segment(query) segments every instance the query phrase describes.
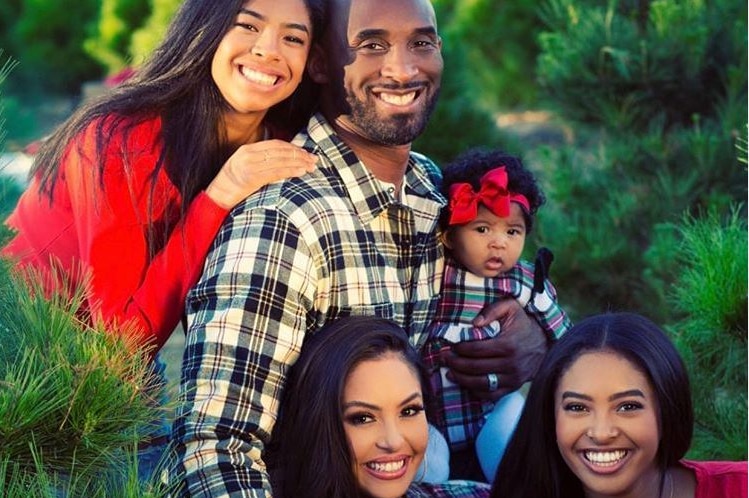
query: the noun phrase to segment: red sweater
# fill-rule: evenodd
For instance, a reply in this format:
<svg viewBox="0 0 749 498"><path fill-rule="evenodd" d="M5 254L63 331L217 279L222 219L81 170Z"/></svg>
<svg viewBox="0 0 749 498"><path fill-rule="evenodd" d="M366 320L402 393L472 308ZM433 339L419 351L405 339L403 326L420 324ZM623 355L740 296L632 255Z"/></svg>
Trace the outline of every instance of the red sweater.
<svg viewBox="0 0 749 498"><path fill-rule="evenodd" d="M161 150L160 134L161 122L159 118L137 125L127 137L115 132L105 152L107 159L103 176L103 189L95 170L95 126L91 125L67 150L53 193L51 204L47 194L39 194L38 179L33 180L6 223L18 233L2 250L2 255L16 257L22 266L37 268L47 278L53 265L58 266L73 287L81 283L82 270L89 272L91 290L87 295L89 309L108 322L133 322L144 343L151 341L160 349L177 325L184 311L185 296L200 275L205 257L216 234L227 213L201 191L191 203L184 217L180 219L181 195L162 167L152 192L150 179ZM158 240L154 257L150 258L147 236L149 219L155 223L155 233ZM174 227L165 239L162 234L165 223Z"/></svg>
<svg viewBox="0 0 749 498"><path fill-rule="evenodd" d="M715 461L697 461L681 460L681 464L694 472L697 481L696 485L695 498L747 498L747 462Z"/></svg>

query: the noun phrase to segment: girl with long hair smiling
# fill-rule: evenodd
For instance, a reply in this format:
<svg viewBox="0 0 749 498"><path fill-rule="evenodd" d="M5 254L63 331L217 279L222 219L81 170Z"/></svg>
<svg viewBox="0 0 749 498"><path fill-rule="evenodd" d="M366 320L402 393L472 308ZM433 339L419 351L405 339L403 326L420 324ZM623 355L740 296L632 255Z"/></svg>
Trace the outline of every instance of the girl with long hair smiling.
<svg viewBox="0 0 749 498"><path fill-rule="evenodd" d="M17 232L1 253L42 274L50 290L88 285L87 306L92 318L114 323L132 322L141 342L160 349L180 320L188 289L196 282L213 239L231 208L267 183L310 172L316 156L286 142L307 119L314 101L314 87L306 81L305 64L314 39L321 31L325 13L324 0L186 0L175 16L164 39L148 61L134 76L96 101L84 105L44 142L32 168L31 183L6 223Z"/></svg>

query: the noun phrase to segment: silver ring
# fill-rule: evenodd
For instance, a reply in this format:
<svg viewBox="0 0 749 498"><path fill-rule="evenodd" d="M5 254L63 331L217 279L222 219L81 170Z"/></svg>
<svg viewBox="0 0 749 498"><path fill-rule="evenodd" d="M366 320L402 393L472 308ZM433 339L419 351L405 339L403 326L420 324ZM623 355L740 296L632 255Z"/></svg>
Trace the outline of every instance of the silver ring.
<svg viewBox="0 0 749 498"><path fill-rule="evenodd" d="M499 386L499 382L498 375L495 373L489 373L488 375L487 373L488 387L489 391L493 391L497 390Z"/></svg>

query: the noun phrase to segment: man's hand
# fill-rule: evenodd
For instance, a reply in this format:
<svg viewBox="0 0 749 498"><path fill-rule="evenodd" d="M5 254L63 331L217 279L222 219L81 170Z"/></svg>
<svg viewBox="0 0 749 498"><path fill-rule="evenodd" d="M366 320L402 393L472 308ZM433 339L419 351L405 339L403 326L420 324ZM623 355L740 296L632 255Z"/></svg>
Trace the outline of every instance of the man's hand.
<svg viewBox="0 0 749 498"><path fill-rule="evenodd" d="M537 322L528 316L518 302L514 299L505 299L485 307L473 322L475 326L484 326L498 319L501 325L501 332L497 337L485 340L464 342L453 345L450 353L446 354L444 358L450 371L449 378L480 397L494 401L506 394L517 389L533 378L548 348L546 335ZM490 391L490 374L496 374L498 381L498 387Z"/></svg>

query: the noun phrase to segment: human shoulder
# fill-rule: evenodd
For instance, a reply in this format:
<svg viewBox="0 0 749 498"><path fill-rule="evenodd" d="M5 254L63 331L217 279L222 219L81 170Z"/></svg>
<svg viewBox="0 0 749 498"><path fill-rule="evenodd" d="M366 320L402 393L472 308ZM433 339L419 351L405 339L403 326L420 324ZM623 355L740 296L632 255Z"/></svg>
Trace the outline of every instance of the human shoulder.
<svg viewBox="0 0 749 498"><path fill-rule="evenodd" d="M703 461L681 460L680 464L693 472L696 480L696 487L695 498L719 498L731 496L747 496L747 483L748 467L746 461Z"/></svg>
<svg viewBox="0 0 749 498"><path fill-rule="evenodd" d="M65 175L73 177L77 176L69 168L80 168L79 164L101 165L101 172L106 175L106 183L109 190L126 189L136 185L149 185L155 168L161 156L162 151L161 130L161 119L156 116L133 117L115 114L110 114L95 118L88 122L69 144L66 150L66 158ZM167 181L162 173L160 181ZM99 171L99 168L92 168L91 171Z"/></svg>
<svg viewBox="0 0 749 498"><path fill-rule="evenodd" d="M431 159L422 153L411 151L410 153L411 159L418 169L422 170L429 179L429 180L437 190L441 190L442 186L442 178L443 180L442 172L438 165Z"/></svg>
<svg viewBox="0 0 749 498"><path fill-rule="evenodd" d="M130 116L113 113L92 119L84 129L82 135L88 140L95 138L97 133L108 142L116 143L145 144L152 146L156 137L160 134L162 127L162 119L156 115Z"/></svg>
<svg viewBox="0 0 749 498"><path fill-rule="evenodd" d="M301 177L296 177L269 184L247 198L235 208L235 213L253 209L271 209L289 214L301 210L305 212L319 212L323 214L333 205L337 205L341 203L344 196L343 192L339 187L338 179L318 169Z"/></svg>
<svg viewBox="0 0 749 498"><path fill-rule="evenodd" d="M729 475L734 474L746 477L748 473L748 461L705 461L683 460L680 463L684 466L702 475L709 476Z"/></svg>

